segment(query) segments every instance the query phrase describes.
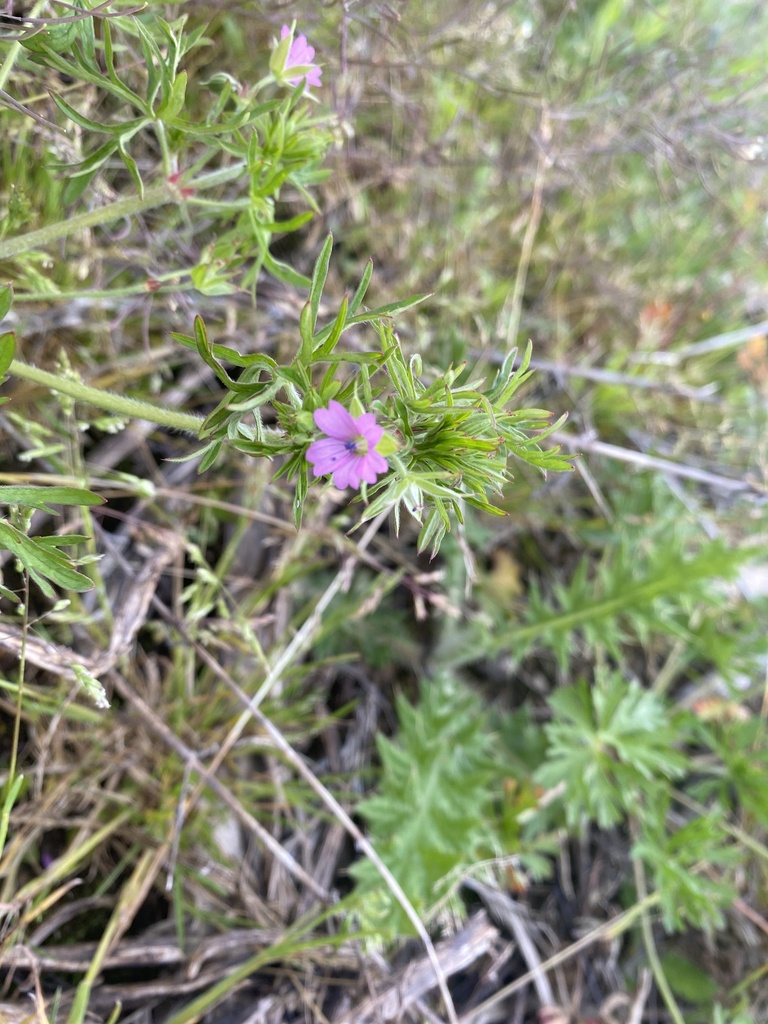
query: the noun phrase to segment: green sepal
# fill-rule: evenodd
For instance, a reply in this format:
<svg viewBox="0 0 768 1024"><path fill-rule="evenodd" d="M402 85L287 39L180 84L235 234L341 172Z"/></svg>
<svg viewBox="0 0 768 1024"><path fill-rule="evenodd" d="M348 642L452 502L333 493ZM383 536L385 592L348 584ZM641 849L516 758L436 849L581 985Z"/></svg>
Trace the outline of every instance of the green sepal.
<svg viewBox="0 0 768 1024"><path fill-rule="evenodd" d="M399 450L399 446L396 440L392 434L385 431L377 445L375 446L375 450L384 457L387 457Z"/></svg>
<svg viewBox="0 0 768 1024"><path fill-rule="evenodd" d="M272 52L270 59L269 66L270 71L279 81L285 73L285 67L288 56L293 40L293 31L287 36L281 40Z"/></svg>

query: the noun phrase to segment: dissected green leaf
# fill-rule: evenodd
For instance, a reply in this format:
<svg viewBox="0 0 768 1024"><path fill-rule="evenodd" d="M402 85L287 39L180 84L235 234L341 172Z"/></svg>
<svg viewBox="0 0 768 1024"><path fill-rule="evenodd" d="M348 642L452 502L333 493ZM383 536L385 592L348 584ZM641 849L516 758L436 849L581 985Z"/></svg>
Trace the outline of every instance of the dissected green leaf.
<svg viewBox="0 0 768 1024"><path fill-rule="evenodd" d="M603 827L614 825L627 815L639 811L641 793L656 786L657 781L679 778L688 762L678 748L680 737L679 725L667 704L656 694L644 690L634 681L626 682L619 672L604 671L591 683L581 679L576 685L558 688L549 698L552 720L545 728L550 744L545 762L534 776L542 786L553 788L563 785L566 816L575 825L584 813Z"/></svg>
<svg viewBox="0 0 768 1024"><path fill-rule="evenodd" d="M439 882L460 865L470 865L489 835L494 773L490 757L491 739L481 700L455 678L445 675L422 682L419 704L413 706L402 697L396 702L400 729L393 741L379 735L376 742L383 769L376 795L362 802L359 809L368 823L373 843L417 910L423 913L437 899ZM360 861L351 869L359 884L361 918L385 935L411 934L412 928L399 904L383 886L377 871L368 861Z"/></svg>
<svg viewBox="0 0 768 1024"><path fill-rule="evenodd" d="M692 817L679 827L673 826L669 819L669 796L663 793L649 805L642 819L638 838L633 847L633 856L642 857L648 867L658 894L664 926L668 932L679 931L687 925L707 931L723 927L725 910L731 906L736 895L736 887L722 869L735 866L742 858L741 850L728 838L722 809L716 806L706 814Z"/></svg>

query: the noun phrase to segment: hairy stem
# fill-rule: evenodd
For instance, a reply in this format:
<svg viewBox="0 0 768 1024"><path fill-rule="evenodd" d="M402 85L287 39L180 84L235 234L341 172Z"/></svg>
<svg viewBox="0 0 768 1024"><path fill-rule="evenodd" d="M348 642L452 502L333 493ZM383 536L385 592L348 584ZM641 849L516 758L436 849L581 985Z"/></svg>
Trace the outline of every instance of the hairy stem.
<svg viewBox="0 0 768 1024"><path fill-rule="evenodd" d="M174 188L165 181L146 190L143 196L131 196L65 219L28 233L0 240L0 261L10 258L31 250L38 250L79 231L99 226L121 218L130 217L166 203L179 202L180 198ZM241 176L245 165L242 161L201 177L184 185L200 192Z"/></svg>
<svg viewBox="0 0 768 1024"><path fill-rule="evenodd" d="M9 368L9 373L23 379L112 413L151 422L198 436L204 418L191 414L184 413L161 407L149 402L120 395L91 386L72 378L59 376L14 359Z"/></svg>

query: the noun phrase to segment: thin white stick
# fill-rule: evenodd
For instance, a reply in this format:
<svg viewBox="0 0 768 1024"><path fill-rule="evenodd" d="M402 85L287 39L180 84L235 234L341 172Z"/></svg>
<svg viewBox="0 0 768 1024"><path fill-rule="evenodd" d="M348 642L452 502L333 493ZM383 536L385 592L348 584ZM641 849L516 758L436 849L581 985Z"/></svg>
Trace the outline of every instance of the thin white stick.
<svg viewBox="0 0 768 1024"><path fill-rule="evenodd" d="M572 450L579 450L636 465L642 469L656 470L676 476L694 480L698 482L732 492L750 492L766 496L766 490L756 483L725 476L650 455L597 440L555 432L551 436L554 441Z"/></svg>

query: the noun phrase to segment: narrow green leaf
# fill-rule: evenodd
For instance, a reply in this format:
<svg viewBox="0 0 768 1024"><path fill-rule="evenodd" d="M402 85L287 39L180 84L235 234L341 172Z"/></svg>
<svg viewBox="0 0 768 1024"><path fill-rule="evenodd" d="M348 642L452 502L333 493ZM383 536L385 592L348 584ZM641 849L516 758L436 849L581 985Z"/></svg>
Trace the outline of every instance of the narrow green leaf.
<svg viewBox="0 0 768 1024"><path fill-rule="evenodd" d="M0 857L4 849L11 812L21 790L24 779L24 775L17 775L14 779L6 784L6 792L0 816Z"/></svg>
<svg viewBox="0 0 768 1024"><path fill-rule="evenodd" d="M272 233L281 232L290 232L296 230L311 220L314 216L314 211L306 211L284 221L262 222L261 227Z"/></svg>
<svg viewBox="0 0 768 1024"><path fill-rule="evenodd" d="M214 351L219 346L212 346L208 338L206 328L202 317L198 314L195 318L194 324L196 348L200 356L213 371L221 382L226 386L229 391L242 394L250 394L255 386L251 383L243 383L233 380L216 358ZM262 365L268 358L258 354L258 362L254 362L254 365Z"/></svg>
<svg viewBox="0 0 768 1024"><path fill-rule="evenodd" d="M73 568L66 556L39 543L34 539L27 537L3 519L0 523L0 544L18 558L47 596L56 597L47 580L63 588L80 592L91 589L93 585L91 580Z"/></svg>
<svg viewBox="0 0 768 1024"><path fill-rule="evenodd" d="M335 347L339 339L347 321L348 302L346 296L342 300L336 319L331 327L331 331L326 340L316 349L315 354L316 358L321 358L331 353Z"/></svg>
<svg viewBox="0 0 768 1024"><path fill-rule="evenodd" d="M13 360L15 352L15 335L13 331L0 334L0 377L4 376L8 370Z"/></svg>
<svg viewBox="0 0 768 1024"><path fill-rule="evenodd" d="M223 443L218 440L210 442L202 452L202 458L197 472L201 474L210 468L214 465L223 447ZM196 456L201 453L193 453L193 456L185 457L183 461ZM178 462L183 460L174 460Z"/></svg>
<svg viewBox="0 0 768 1024"><path fill-rule="evenodd" d="M114 50L112 42L112 37L110 20L105 17L103 25L104 53L104 60L108 75L111 81L116 84L121 85L115 69L114 60Z"/></svg>
<svg viewBox="0 0 768 1024"><path fill-rule="evenodd" d="M167 45L161 47L165 53L163 64L163 69L171 78L175 77L182 52L180 41L180 33L174 31L174 27L162 18L157 18L153 26L165 39Z"/></svg>
<svg viewBox="0 0 768 1024"><path fill-rule="evenodd" d="M346 326L356 323L366 322L373 319L377 319L385 317L393 317L421 303L431 297L431 292L417 295L379 307L353 317L348 321Z"/></svg>
<svg viewBox="0 0 768 1024"><path fill-rule="evenodd" d="M306 501L306 496L308 488L308 474L306 461L303 457L298 469L295 486L294 511L294 521L297 531L301 528L303 513Z"/></svg>
<svg viewBox="0 0 768 1024"><path fill-rule="evenodd" d="M406 310L415 306L431 296L431 292L425 294L413 296L405 300L388 304L366 312L352 316L348 316L342 328L342 333L355 324L386 322L391 318ZM328 325L316 334L316 345L324 344L335 325ZM392 349L388 349L387 354L388 358L392 353ZM357 298L357 292L353 298L353 303Z"/></svg>
<svg viewBox="0 0 768 1024"><path fill-rule="evenodd" d="M263 254L264 267L279 280L285 283L303 290L308 289L311 285L310 280L304 275L295 270L289 265L282 261L275 259L267 250Z"/></svg>
<svg viewBox="0 0 768 1024"><path fill-rule="evenodd" d="M254 353L243 355L230 347L217 344L207 345L210 352L218 359L227 360L231 365L244 368L258 366L273 374L279 365L270 357L262 353ZM176 332L172 332L172 337L190 349L194 349L198 346L196 339Z"/></svg>
<svg viewBox="0 0 768 1024"><path fill-rule="evenodd" d="M33 52L46 53L47 48L56 53L64 53L70 50L78 33L79 22L68 19L63 19L59 23L47 25L40 31L21 39L21 43L24 47Z"/></svg>
<svg viewBox="0 0 768 1024"><path fill-rule="evenodd" d="M36 536L33 542L43 549L56 551L60 547L81 544L88 540L87 536L79 534L69 534L63 535L53 534L55 535Z"/></svg>
<svg viewBox="0 0 768 1024"><path fill-rule="evenodd" d="M203 319L199 314L195 316L194 325L195 340L197 351L201 357L223 383L227 384L229 380L228 376L213 356L211 350L211 346L208 340L206 327Z"/></svg>
<svg viewBox="0 0 768 1024"><path fill-rule="evenodd" d="M92 66L96 66L95 27L94 24L96 19L93 17L89 17L78 23L78 43L84 59ZM80 0L76 0L75 5L82 8L82 4ZM138 18L134 20L138 23Z"/></svg>
<svg viewBox="0 0 768 1024"><path fill-rule="evenodd" d="M56 104L68 118L81 127L89 131L114 135L119 135L123 133L124 129L124 124L114 125L106 125L92 120L79 113L79 112L58 95L52 93L52 98Z"/></svg>
<svg viewBox="0 0 768 1024"><path fill-rule="evenodd" d="M7 284L3 285L0 285L0 322L4 319L10 310L13 298L13 290L11 284Z"/></svg>
<svg viewBox="0 0 768 1024"><path fill-rule="evenodd" d="M108 141L90 153L88 157L79 164L62 165L54 166L53 169L63 171L70 180L85 175L92 176L114 153L118 143L117 138L111 137Z"/></svg>
<svg viewBox="0 0 768 1024"><path fill-rule="evenodd" d="M121 157L137 189L140 198L144 199L144 185L136 162L127 150L124 139L122 136L118 141L117 147Z"/></svg>
<svg viewBox="0 0 768 1024"><path fill-rule="evenodd" d="M24 485L19 486L11 485L9 486L0 486L0 502L7 504L20 504L43 511L49 512L54 511L49 507L53 504L72 506L92 506L103 504L105 499L94 493L85 489L67 487Z"/></svg>
<svg viewBox="0 0 768 1024"><path fill-rule="evenodd" d="M156 95L163 81L157 65L161 62L162 58L155 42L140 19L135 19L135 25L139 34L147 76L146 95L148 107L153 110Z"/></svg>
<svg viewBox="0 0 768 1024"><path fill-rule="evenodd" d="M173 121L181 112L184 108L188 76L186 71L182 71L176 77L171 87L169 94L163 101L157 112L157 118L167 121Z"/></svg>
<svg viewBox="0 0 768 1024"><path fill-rule="evenodd" d="M75 203L90 185L99 168L93 168L87 172L69 178L66 182L62 195L62 204L64 208L68 207Z"/></svg>
<svg viewBox="0 0 768 1024"><path fill-rule="evenodd" d="M205 125L177 117L173 123L173 127L185 135L194 138L203 138L229 134L238 130L248 123L254 121L253 111L245 110L237 115L209 125Z"/></svg>
<svg viewBox="0 0 768 1024"><path fill-rule="evenodd" d="M359 285L352 298L349 304L349 315L355 315L360 306L367 291L372 276L373 268L373 261L369 259Z"/></svg>
<svg viewBox="0 0 768 1024"><path fill-rule="evenodd" d="M307 300L301 311L299 324L301 339L301 344L299 358L303 365L309 366L311 362L312 352L313 333L312 314L311 304Z"/></svg>
<svg viewBox="0 0 768 1024"><path fill-rule="evenodd" d="M329 234L317 259L312 278L309 299L312 315L311 326L313 333L316 329L319 306L327 277L333 244L333 236Z"/></svg>

